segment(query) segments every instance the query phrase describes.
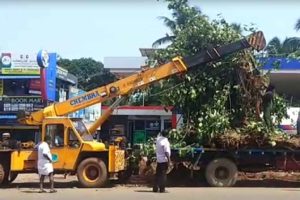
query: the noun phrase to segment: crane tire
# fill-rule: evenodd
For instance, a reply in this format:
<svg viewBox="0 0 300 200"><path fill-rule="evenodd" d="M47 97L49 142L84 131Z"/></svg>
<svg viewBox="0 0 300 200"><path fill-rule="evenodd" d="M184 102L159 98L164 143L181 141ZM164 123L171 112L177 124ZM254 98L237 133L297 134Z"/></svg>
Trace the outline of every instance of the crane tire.
<svg viewBox="0 0 300 200"><path fill-rule="evenodd" d="M105 163L100 159L98 158L87 158L80 162L77 169L77 177L82 187L89 188L103 187L106 183L108 178L107 168Z"/></svg>

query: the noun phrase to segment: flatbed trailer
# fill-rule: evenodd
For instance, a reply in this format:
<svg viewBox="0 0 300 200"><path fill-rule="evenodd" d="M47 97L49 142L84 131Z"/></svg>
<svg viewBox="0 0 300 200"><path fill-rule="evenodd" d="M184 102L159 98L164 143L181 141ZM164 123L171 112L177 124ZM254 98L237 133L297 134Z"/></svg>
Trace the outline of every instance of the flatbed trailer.
<svg viewBox="0 0 300 200"><path fill-rule="evenodd" d="M253 148L237 149L233 150L229 149L201 148L195 148L188 151L184 156L180 155L184 150L180 149L172 150L172 154L171 158L174 163L184 163L186 167L192 171L202 170L204 173L206 181L210 186L217 187L227 187L234 186L238 177L238 172L251 172L253 173L271 170L274 171L300 171L300 150L296 150L284 147L278 148Z"/></svg>

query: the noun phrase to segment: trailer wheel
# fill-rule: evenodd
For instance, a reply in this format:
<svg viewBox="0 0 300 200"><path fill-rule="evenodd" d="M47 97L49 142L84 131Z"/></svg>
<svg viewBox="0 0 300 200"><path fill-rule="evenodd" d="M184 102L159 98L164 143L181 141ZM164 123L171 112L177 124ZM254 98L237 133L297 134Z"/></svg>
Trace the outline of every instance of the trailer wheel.
<svg viewBox="0 0 300 200"><path fill-rule="evenodd" d="M82 187L90 188L99 187L103 187L105 184L107 180L107 169L105 164L101 159L97 158L88 158L80 162L77 171L77 176L80 183Z"/></svg>
<svg viewBox="0 0 300 200"><path fill-rule="evenodd" d="M238 172L236 164L230 160L226 158L219 158L212 160L207 166L205 172L205 176L206 180L210 186L217 187L228 187L232 186L236 183L238 175Z"/></svg>
<svg viewBox="0 0 300 200"><path fill-rule="evenodd" d="M0 185L2 185L5 181L5 173L6 175L4 168L2 164L0 162Z"/></svg>

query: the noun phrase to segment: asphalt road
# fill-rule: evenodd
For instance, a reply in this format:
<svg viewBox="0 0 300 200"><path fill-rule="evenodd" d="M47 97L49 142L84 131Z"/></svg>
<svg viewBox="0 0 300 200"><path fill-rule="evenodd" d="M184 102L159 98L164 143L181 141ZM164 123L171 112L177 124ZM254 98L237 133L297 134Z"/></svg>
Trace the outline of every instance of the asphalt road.
<svg viewBox="0 0 300 200"><path fill-rule="evenodd" d="M122 186L118 185L112 185L106 188L90 189L79 188L75 178L64 179L60 176L56 177L56 183L57 193L38 193L38 179L37 175L20 175L15 182L7 188L0 188L0 200L22 200L26 199L35 200L59 200L63 199L66 200L70 199L75 200L97 200L101 199L108 200L132 200L136 199L141 200L160 200L175 199L192 200L196 199L209 200L262 200L296 200L300 199L300 182L272 181L248 181L240 182L236 187L228 188L212 188L201 185L190 187L171 187L167 188L168 193L153 193L149 187L143 186L138 187L131 185Z"/></svg>
<svg viewBox="0 0 300 200"><path fill-rule="evenodd" d="M63 199L82 200L100 200L98 199L113 200L119 199L126 200L131 200L135 199L144 200L154 200L158 199L165 200L170 199L199 200L197 199L210 200L238 200L269 199L300 200L300 188L168 188L168 193L152 193L150 188L144 187L116 187L114 188L90 189L58 189L58 192L53 194L45 193L40 194L37 189L26 188L16 189L1 189L0 198L2 200L22 200L26 199L35 200L59 200Z"/></svg>

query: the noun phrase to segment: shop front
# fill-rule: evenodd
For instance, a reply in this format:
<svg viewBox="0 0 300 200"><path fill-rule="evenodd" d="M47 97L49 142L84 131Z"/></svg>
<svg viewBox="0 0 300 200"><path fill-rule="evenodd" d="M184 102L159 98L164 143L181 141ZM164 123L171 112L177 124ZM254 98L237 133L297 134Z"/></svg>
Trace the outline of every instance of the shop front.
<svg viewBox="0 0 300 200"><path fill-rule="evenodd" d="M172 128L179 128L182 124L182 120L181 115L173 113L170 110L166 111L163 106L121 106L113 112L113 115L102 125L100 133L100 138L104 140L108 140L112 135L113 130L119 129L118 134L122 136L126 137L128 143L134 144L138 144L145 143L148 139L152 137L156 137L158 133L162 130ZM105 112L106 106L102 106L102 112Z"/></svg>

